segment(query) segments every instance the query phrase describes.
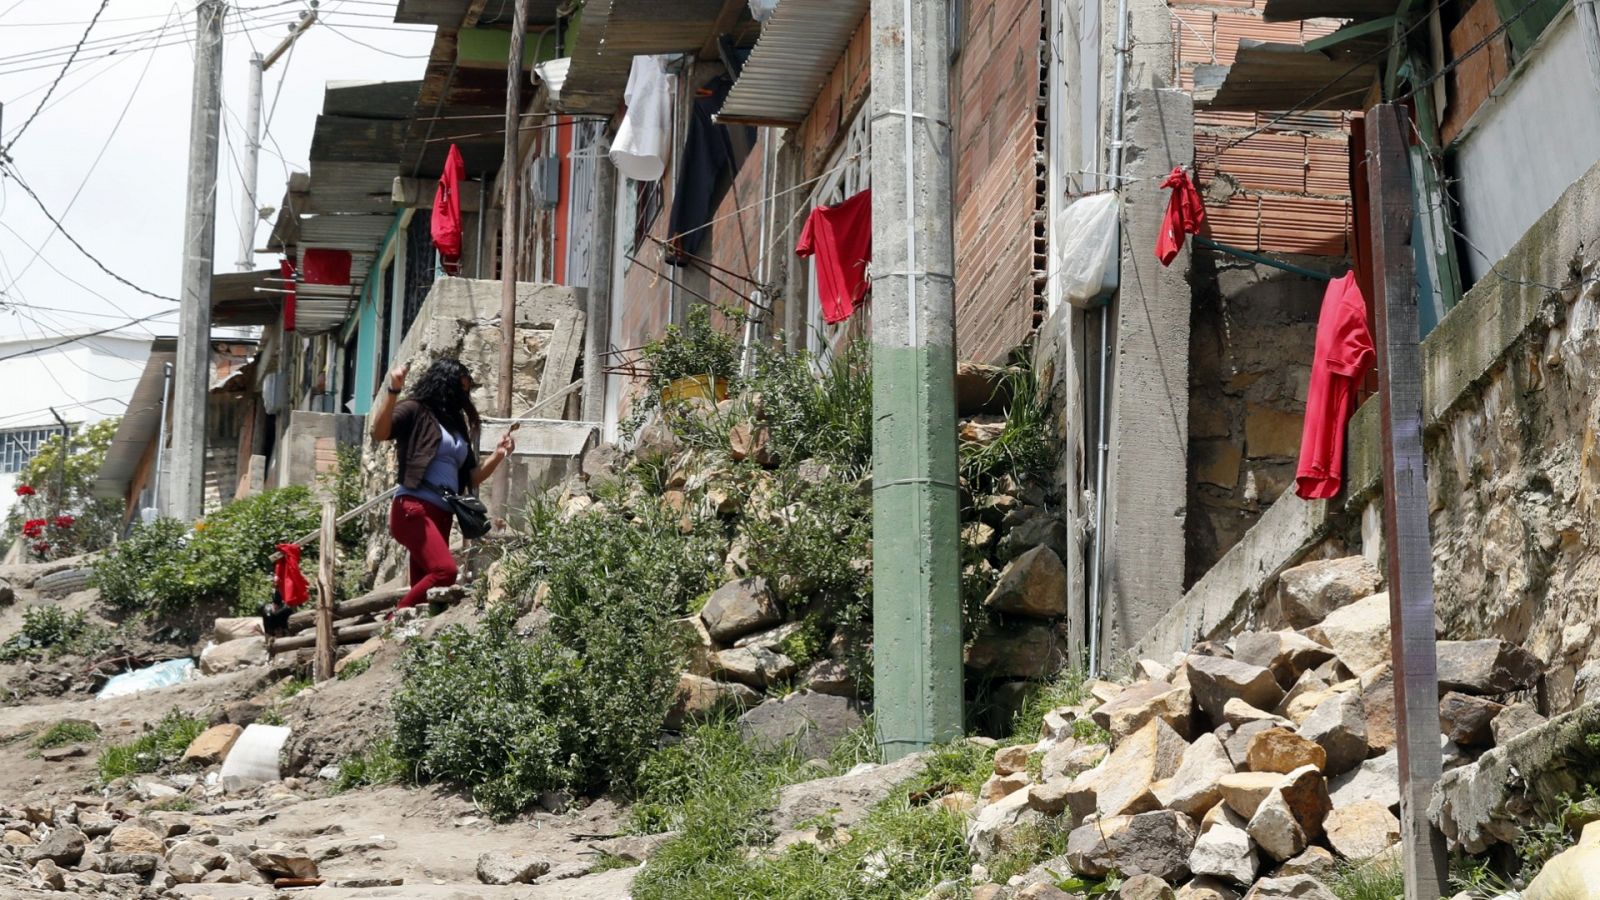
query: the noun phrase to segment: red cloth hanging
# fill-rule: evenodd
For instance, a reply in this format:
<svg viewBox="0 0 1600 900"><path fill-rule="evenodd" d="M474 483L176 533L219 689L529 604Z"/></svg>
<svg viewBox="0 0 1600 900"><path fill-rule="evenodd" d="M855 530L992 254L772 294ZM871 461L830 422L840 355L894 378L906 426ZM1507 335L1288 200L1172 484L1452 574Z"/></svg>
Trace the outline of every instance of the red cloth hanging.
<svg viewBox="0 0 1600 900"><path fill-rule="evenodd" d="M301 251L300 268L303 282L307 284L339 286L351 285L352 251L328 248L307 248Z"/></svg>
<svg viewBox="0 0 1600 900"><path fill-rule="evenodd" d="M291 543L282 543L277 545L277 549L281 555L274 565L273 579L276 592L284 604L292 607L304 604L309 597L309 588L307 580L300 569L301 546Z"/></svg>
<svg viewBox="0 0 1600 900"><path fill-rule="evenodd" d="M1204 203L1188 175L1180 165L1174 168L1162 183L1162 188L1172 189L1155 250L1157 256L1163 266L1169 266L1183 247L1187 234L1198 234L1207 221Z"/></svg>
<svg viewBox="0 0 1600 900"><path fill-rule="evenodd" d="M285 258L280 261L280 273L284 283L283 322L282 331L287 332L294 332L296 328L296 302L295 265L292 260Z"/></svg>
<svg viewBox="0 0 1600 900"><path fill-rule="evenodd" d="M462 246L461 204L459 192L461 183L465 180L464 164L457 146L453 143L449 149L442 174L437 185L431 220L431 233L434 244L440 254L445 272L450 275L458 275Z"/></svg>
<svg viewBox="0 0 1600 900"><path fill-rule="evenodd" d="M866 269L871 257L871 189L860 192L834 206L818 206L809 214L796 248L797 256L814 257L820 301L827 324L842 322L851 316L867 292Z"/></svg>
<svg viewBox="0 0 1600 900"><path fill-rule="evenodd" d="M1355 393L1376 360L1374 346L1369 332L1365 304L1354 270L1329 283L1320 311L1296 481L1296 493L1303 499L1326 499L1336 496L1341 489L1347 424L1353 410Z"/></svg>

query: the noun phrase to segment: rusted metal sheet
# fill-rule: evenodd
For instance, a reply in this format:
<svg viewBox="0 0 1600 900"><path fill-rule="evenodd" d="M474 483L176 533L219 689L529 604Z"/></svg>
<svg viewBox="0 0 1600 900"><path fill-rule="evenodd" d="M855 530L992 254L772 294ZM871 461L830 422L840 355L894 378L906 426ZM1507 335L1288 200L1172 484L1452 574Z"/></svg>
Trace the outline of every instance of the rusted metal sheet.
<svg viewBox="0 0 1600 900"><path fill-rule="evenodd" d="M773 12L718 116L719 121L793 126L805 121L825 80L829 77L865 17L870 4L867 0L784 0Z"/></svg>

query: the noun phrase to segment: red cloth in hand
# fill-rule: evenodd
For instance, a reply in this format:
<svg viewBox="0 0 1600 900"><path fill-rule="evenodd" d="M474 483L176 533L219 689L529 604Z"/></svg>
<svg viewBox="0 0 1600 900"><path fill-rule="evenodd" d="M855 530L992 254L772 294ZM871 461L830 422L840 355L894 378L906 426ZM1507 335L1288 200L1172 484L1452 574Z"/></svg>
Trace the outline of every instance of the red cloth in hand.
<svg viewBox="0 0 1600 900"><path fill-rule="evenodd" d="M288 606L298 606L306 602L309 597L309 588L307 580L300 569L301 546L291 543L282 543L277 545L277 549L281 555L274 565L273 575L275 588L281 600Z"/></svg>
<svg viewBox="0 0 1600 900"><path fill-rule="evenodd" d="M808 217L796 248L797 255L804 257L814 256L820 301L826 323L833 324L844 321L852 315L867 291L866 267L871 257L871 189L862 191L834 206L817 206Z"/></svg>
<svg viewBox="0 0 1600 900"><path fill-rule="evenodd" d="M1187 234L1198 234L1205 224L1206 216L1204 204L1193 183L1181 166L1173 169L1160 186L1172 190L1155 250L1158 258L1164 267L1170 265L1182 248Z"/></svg>
<svg viewBox="0 0 1600 900"><path fill-rule="evenodd" d="M1365 302L1353 271L1329 283L1319 316L1296 481L1296 493L1303 499L1326 499L1336 496L1341 489L1347 427L1357 389L1375 362L1374 345L1368 329Z"/></svg>
<svg viewBox="0 0 1600 900"><path fill-rule="evenodd" d="M447 274L454 275L458 273L462 247L461 203L459 193L460 185L465 178L463 159L456 145L452 144L448 151L443 171L437 186L431 221L431 236L443 262L443 268Z"/></svg>

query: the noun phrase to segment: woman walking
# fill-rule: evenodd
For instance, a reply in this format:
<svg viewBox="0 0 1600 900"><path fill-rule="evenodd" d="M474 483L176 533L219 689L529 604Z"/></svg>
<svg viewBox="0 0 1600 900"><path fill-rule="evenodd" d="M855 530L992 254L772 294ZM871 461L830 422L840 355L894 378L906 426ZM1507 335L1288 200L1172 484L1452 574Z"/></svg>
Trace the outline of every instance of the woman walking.
<svg viewBox="0 0 1600 900"><path fill-rule="evenodd" d="M403 364L390 371L388 383L371 416L371 436L378 441L395 440L398 490L390 510L390 534L410 552L410 589L397 606L403 610L425 601L429 588L453 585L459 572L448 546L453 514L445 494L473 493L513 451L513 439L509 430L489 457L480 460L474 448L482 422L469 394L473 384L469 370L457 359L443 357L433 362L403 400L399 400L410 365Z"/></svg>

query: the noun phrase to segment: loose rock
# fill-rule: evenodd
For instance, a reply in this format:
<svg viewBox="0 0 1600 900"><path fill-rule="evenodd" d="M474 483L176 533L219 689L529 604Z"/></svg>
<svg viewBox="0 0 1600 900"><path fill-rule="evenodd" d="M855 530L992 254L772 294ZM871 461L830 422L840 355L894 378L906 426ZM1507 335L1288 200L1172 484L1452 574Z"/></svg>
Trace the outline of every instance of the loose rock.
<svg viewBox="0 0 1600 900"><path fill-rule="evenodd" d="M493 851L480 855L477 861L476 872L480 881L486 884L495 885L526 884L550 871L552 864L548 859L539 856Z"/></svg>
<svg viewBox="0 0 1600 900"><path fill-rule="evenodd" d="M1484 746L1493 742L1492 719L1506 707L1494 701L1450 690L1441 698L1439 711L1441 724L1445 735L1452 741L1461 746Z"/></svg>
<svg viewBox="0 0 1600 900"><path fill-rule="evenodd" d="M1343 558L1310 562L1283 571L1278 580L1280 602L1284 615L1294 627L1301 628L1318 623L1335 610L1375 593L1381 584L1381 575L1371 561L1362 556L1351 556Z"/></svg>
<svg viewBox="0 0 1600 900"><path fill-rule="evenodd" d="M1505 693L1534 687L1542 676L1542 667L1538 659L1525 649L1503 640L1487 639L1470 641L1437 641L1438 677L1441 690L1452 690L1476 695Z"/></svg>
<svg viewBox="0 0 1600 900"><path fill-rule="evenodd" d="M1257 772L1273 772L1287 774L1305 766L1312 766L1320 772L1326 768L1326 751L1318 744L1283 728L1272 728L1255 735L1250 740L1246 756L1250 770Z"/></svg>
<svg viewBox="0 0 1600 900"><path fill-rule="evenodd" d="M997 612L1049 619L1065 615L1067 611L1067 574L1064 566L1054 551L1047 547L1039 546L1024 552L1005 565L995 585L983 602L985 607Z"/></svg>
<svg viewBox="0 0 1600 900"><path fill-rule="evenodd" d="M1224 721L1224 707L1229 699L1238 698L1259 709L1271 709L1283 698L1283 691L1270 671L1262 667L1219 657L1201 656L1190 656L1187 661L1188 680L1196 702L1214 721Z"/></svg>
<svg viewBox="0 0 1600 900"><path fill-rule="evenodd" d="M1260 864L1254 842L1246 830L1225 822L1218 822L1208 829L1196 840L1189 858L1189 866L1194 874L1215 876L1239 885L1248 885L1254 878Z"/></svg>
<svg viewBox="0 0 1600 900"><path fill-rule="evenodd" d="M1361 861L1381 854L1400 840L1399 821L1390 811L1388 807L1377 801L1365 801L1340 808L1336 808L1327 815L1324 825L1328 840L1334 850L1346 859Z"/></svg>
<svg viewBox="0 0 1600 900"><path fill-rule="evenodd" d="M1171 811L1156 811L1130 816L1114 816L1080 826L1069 833L1067 856L1074 871L1094 877L1103 876L1114 868L1126 875L1149 874L1170 882L1185 879L1189 873L1189 857L1198 836L1193 821L1183 814Z"/></svg>
<svg viewBox="0 0 1600 900"><path fill-rule="evenodd" d="M1366 758L1369 749L1366 736L1366 722L1360 696L1352 691L1333 695L1322 701L1300 725L1298 733L1301 737L1314 742L1323 749L1325 756L1325 771L1330 775L1344 774Z"/></svg>
<svg viewBox="0 0 1600 900"><path fill-rule="evenodd" d="M723 585L708 598L701 612L701 616L711 636L719 641L728 642L760 629L780 623L783 617L771 590L764 578L756 577L736 580Z"/></svg>

